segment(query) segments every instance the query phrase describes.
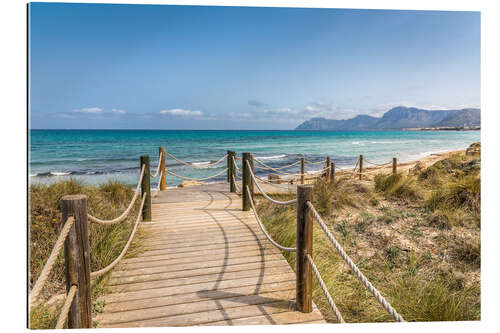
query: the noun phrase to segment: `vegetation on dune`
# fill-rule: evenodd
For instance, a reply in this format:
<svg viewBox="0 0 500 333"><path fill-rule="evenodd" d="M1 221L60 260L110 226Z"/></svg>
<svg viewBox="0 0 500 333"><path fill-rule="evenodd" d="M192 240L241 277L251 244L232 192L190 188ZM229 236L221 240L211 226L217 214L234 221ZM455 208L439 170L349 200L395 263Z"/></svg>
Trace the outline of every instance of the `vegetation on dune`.
<svg viewBox="0 0 500 333"><path fill-rule="evenodd" d="M409 321L480 320L480 155L457 154L446 158L416 172L377 175L372 183L349 178L338 178L333 185L320 178L314 185L314 204L334 235L361 270L402 316ZM319 227L315 222L314 229L313 258L337 306L347 322L369 322L392 321L391 317L357 279L331 245ZM283 246L295 246L295 206L277 206L263 199L259 199L257 207L260 216L272 236ZM313 285L313 300L329 322L337 322L316 280ZM291 266L295 268L295 253L285 255ZM281 199L288 199L294 196L290 195Z"/></svg>
<svg viewBox="0 0 500 333"><path fill-rule="evenodd" d="M45 264L60 233L62 226L60 206L60 200L64 195L73 194L86 194L88 203L88 213L97 217L105 219L112 219L119 215L125 210L133 196L133 191L124 184L112 181L98 186L85 185L73 180L48 185L38 184L31 185L29 191L29 288L32 288ZM128 239L139 210L140 203L138 199L126 220L114 225L99 225L89 222L89 238L91 271L96 271L108 265L119 255ZM53 302L45 303L54 296L65 293L64 251L62 250L39 298L39 304L32 308L30 315L30 328L54 328L60 310L61 302ZM92 281L92 289L93 311L99 311L101 306L96 299L104 291L104 284L108 274ZM140 242L135 241L129 249L127 255L140 251ZM144 236L140 232L136 234L135 239L139 239Z"/></svg>

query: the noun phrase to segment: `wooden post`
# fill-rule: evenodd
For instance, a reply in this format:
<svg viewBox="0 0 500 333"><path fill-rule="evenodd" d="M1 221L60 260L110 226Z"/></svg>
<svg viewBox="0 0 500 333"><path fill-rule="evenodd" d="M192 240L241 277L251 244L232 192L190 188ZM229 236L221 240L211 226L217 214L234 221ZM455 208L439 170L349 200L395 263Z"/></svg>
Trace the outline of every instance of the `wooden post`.
<svg viewBox="0 0 500 333"><path fill-rule="evenodd" d="M397 158L395 157L393 157L392 170L393 174L397 173Z"/></svg>
<svg viewBox="0 0 500 333"><path fill-rule="evenodd" d="M331 178L331 171L330 173L328 169L326 171L325 169L325 174L327 182L330 182ZM330 156L327 156L326 159L326 164L325 168L328 168L330 165Z"/></svg>
<svg viewBox="0 0 500 333"><path fill-rule="evenodd" d="M243 171L242 182L242 193L243 191L242 210L246 211L250 210L250 202L251 198L248 193L246 189L247 185L249 187L250 191L251 194L252 192L251 181L251 177L249 168L246 161L250 161L251 157L251 153L243 153L242 160L242 167Z"/></svg>
<svg viewBox="0 0 500 333"><path fill-rule="evenodd" d="M362 178L363 166L363 155L360 155L359 160L359 180L363 179Z"/></svg>
<svg viewBox="0 0 500 333"><path fill-rule="evenodd" d="M236 173L236 168L233 162L235 154L235 152L233 151L228 151L228 167L230 187L230 192L236 193L235 175Z"/></svg>
<svg viewBox="0 0 500 333"><path fill-rule="evenodd" d="M228 149L227 154L227 182L229 183L231 180L231 175L230 171L231 165L232 164L231 161L230 151Z"/></svg>
<svg viewBox="0 0 500 333"><path fill-rule="evenodd" d="M160 168L160 173L161 171L160 180L160 191L166 190L166 168L165 164L166 160L166 155L164 147L161 146L159 149L160 155L161 153Z"/></svg>
<svg viewBox="0 0 500 333"><path fill-rule="evenodd" d="M335 181L335 162L331 162L330 173L331 182L334 183Z"/></svg>
<svg viewBox="0 0 500 333"><path fill-rule="evenodd" d="M313 201L313 187L310 185L297 185L297 207L296 256L296 295L297 309L304 313L308 313L312 311L312 270L310 265L307 260L307 253L312 257L313 227L313 223L311 211L307 206L306 201Z"/></svg>
<svg viewBox="0 0 500 333"><path fill-rule="evenodd" d="M303 157L301 157L301 184L304 184L305 178L304 173L305 175L305 158Z"/></svg>
<svg viewBox="0 0 500 333"><path fill-rule="evenodd" d="M62 220L64 224L70 216L74 216L74 224L71 228L64 245L66 280L66 291L67 293L74 284L78 288L72 303L68 315L68 328L92 328L91 305L90 268L88 233L87 206L87 197L84 195L65 195L61 200Z"/></svg>
<svg viewBox="0 0 500 333"><path fill-rule="evenodd" d="M141 199L145 192L146 196L145 202L143 208L142 215L143 221L151 221L152 217L151 216L151 204L150 181L150 160L148 155L144 155L140 157L140 169L144 164L145 170L141 185Z"/></svg>

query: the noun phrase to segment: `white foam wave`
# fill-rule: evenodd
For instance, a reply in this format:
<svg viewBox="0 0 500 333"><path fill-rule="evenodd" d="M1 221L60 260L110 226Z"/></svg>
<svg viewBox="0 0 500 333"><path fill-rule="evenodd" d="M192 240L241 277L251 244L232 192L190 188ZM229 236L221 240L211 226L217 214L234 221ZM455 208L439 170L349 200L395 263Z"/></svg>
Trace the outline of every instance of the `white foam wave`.
<svg viewBox="0 0 500 333"><path fill-rule="evenodd" d="M266 156L258 157L254 157L260 160L268 160L281 159L286 157L288 155L284 154L279 154L281 155Z"/></svg>
<svg viewBox="0 0 500 333"><path fill-rule="evenodd" d="M50 172L51 175L56 176L62 176L69 175L72 173L68 172Z"/></svg>

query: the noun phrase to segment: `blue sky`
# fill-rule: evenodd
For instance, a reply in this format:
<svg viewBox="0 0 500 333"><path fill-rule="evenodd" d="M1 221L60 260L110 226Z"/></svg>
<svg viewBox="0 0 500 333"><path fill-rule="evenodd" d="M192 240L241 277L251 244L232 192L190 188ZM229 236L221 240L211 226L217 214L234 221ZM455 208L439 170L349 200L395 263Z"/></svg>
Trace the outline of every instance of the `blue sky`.
<svg viewBox="0 0 500 333"><path fill-rule="evenodd" d="M279 8L217 7L150 5L130 5L31 3L30 8L30 120L32 128L268 129L292 129L303 121L318 116L335 119L344 119L360 114L379 116L394 106L403 105L434 109L472 107L480 106L480 12L406 11Z"/></svg>

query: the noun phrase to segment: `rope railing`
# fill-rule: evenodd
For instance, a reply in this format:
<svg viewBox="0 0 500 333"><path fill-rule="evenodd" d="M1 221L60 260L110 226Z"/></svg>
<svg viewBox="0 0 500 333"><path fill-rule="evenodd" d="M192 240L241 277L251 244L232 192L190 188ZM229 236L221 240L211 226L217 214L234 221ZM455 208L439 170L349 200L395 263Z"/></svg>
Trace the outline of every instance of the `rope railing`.
<svg viewBox="0 0 500 333"><path fill-rule="evenodd" d="M235 160L235 156L233 154L232 159L232 161L236 170L239 171L240 169L240 168L237 164Z"/></svg>
<svg viewBox="0 0 500 333"><path fill-rule="evenodd" d="M159 155L159 159L156 171L154 175L152 174L149 176L152 178L156 178L158 175L160 171L162 156L163 158L163 153L160 153Z"/></svg>
<svg viewBox="0 0 500 333"><path fill-rule="evenodd" d="M67 220L63 227L55 244L41 272L30 293L29 298L29 303L32 307L35 300L36 300L41 290L45 284L49 275L51 271L66 239L70 230L74 223L74 217L70 216Z"/></svg>
<svg viewBox="0 0 500 333"><path fill-rule="evenodd" d="M91 278L95 278L103 275L112 269L123 257L127 251L137 230L138 224L141 218L141 215L146 197L146 193L144 193L142 199L141 204L137 218L134 227L128 240L120 254L114 261L107 266L98 271L93 272L89 273Z"/></svg>
<svg viewBox="0 0 500 333"><path fill-rule="evenodd" d="M67 295L66 296L65 301L62 307L61 312L58 318L58 320L56 324L55 329L61 329L63 328L67 318L71 305L72 302L76 294L77 290L78 289L76 285L72 285Z"/></svg>
<svg viewBox="0 0 500 333"><path fill-rule="evenodd" d="M118 217L114 219L110 220L103 220L95 217L89 214L88 215L88 219L92 222L100 224L109 225L118 223L123 221L127 217L131 210L139 194L140 190L141 183L145 172L145 167L143 164L141 171L141 172L138 183L135 190L134 195L126 210Z"/></svg>
<svg viewBox="0 0 500 333"><path fill-rule="evenodd" d="M286 173L288 172L281 171L281 169L287 168L291 166L295 165L298 163L300 163L300 160L290 165L284 166L285 167L274 168L257 159L254 158L253 160L258 163L262 165L264 167L256 166L254 167L265 170L270 170L286 175L291 175L291 173Z"/></svg>
<svg viewBox="0 0 500 333"><path fill-rule="evenodd" d="M385 163L381 164L376 163L368 161L369 160L364 159L364 163L365 162L369 164L382 167L382 166L386 166L392 164L392 161L390 162Z"/></svg>
<svg viewBox="0 0 500 333"><path fill-rule="evenodd" d="M206 164L203 164L203 166L197 166L196 164L192 164L196 162L187 162L180 159L176 157L168 152L166 152L167 155L176 161L184 165L199 169L203 169L209 167L217 165L224 160L227 156L227 154L226 154L220 158L220 159L215 162Z"/></svg>
<svg viewBox="0 0 500 333"><path fill-rule="evenodd" d="M235 176L236 175L232 174L232 178L236 188L236 191L241 193L242 192L240 187L238 185L236 181Z"/></svg>
<svg viewBox="0 0 500 333"><path fill-rule="evenodd" d="M380 293L369 281L359 269L335 238L326 225L319 214L316 210L311 202L307 201L306 203L312 214L314 218L318 223L322 230L324 231L331 243L338 252L339 254L361 282L374 296L377 300L384 308L396 321L401 322L405 321L401 315L392 307Z"/></svg>
<svg viewBox="0 0 500 333"><path fill-rule="evenodd" d="M227 168L226 168L214 175L203 178L193 178L179 175L167 169L165 169L166 172L171 175L178 178L187 180L200 181L208 180L216 177L221 175L229 169Z"/></svg>
<svg viewBox="0 0 500 333"><path fill-rule="evenodd" d="M345 323L345 322L341 314L333 300L315 264L312 258L308 253L306 257L320 286L320 287L328 302L337 319L340 323Z"/></svg>
<svg viewBox="0 0 500 333"><path fill-rule="evenodd" d="M288 168L296 165L300 163L302 161L300 160L299 160L293 163L283 166L275 168L269 166L263 162L258 159L254 158L254 162L255 161L262 165L266 168L272 170L280 170ZM263 167L262 169L264 169Z"/></svg>
<svg viewBox="0 0 500 333"><path fill-rule="evenodd" d="M250 199L250 204L255 217L261 230L269 241L276 247L283 251L290 252L295 252L296 248L289 247L285 247L279 244L274 240L272 238L268 233L261 221L257 213L252 199ZM247 185L245 189L247 193L251 198L251 192L248 186Z"/></svg>
<svg viewBox="0 0 500 333"><path fill-rule="evenodd" d="M321 161L313 162L307 159L305 159L305 162L308 164L314 165L325 164L326 160L326 159Z"/></svg>
<svg viewBox="0 0 500 333"><path fill-rule="evenodd" d="M249 161L247 160L246 162L252 178L257 188L266 199L271 202L278 205L287 205L292 204L297 202L297 199L294 199L286 201L279 201L272 198L267 195L260 186L251 168Z"/></svg>

